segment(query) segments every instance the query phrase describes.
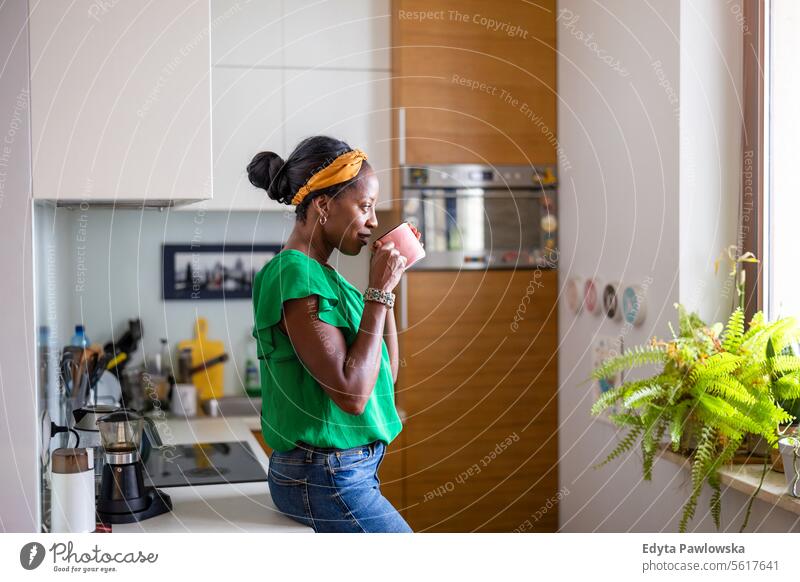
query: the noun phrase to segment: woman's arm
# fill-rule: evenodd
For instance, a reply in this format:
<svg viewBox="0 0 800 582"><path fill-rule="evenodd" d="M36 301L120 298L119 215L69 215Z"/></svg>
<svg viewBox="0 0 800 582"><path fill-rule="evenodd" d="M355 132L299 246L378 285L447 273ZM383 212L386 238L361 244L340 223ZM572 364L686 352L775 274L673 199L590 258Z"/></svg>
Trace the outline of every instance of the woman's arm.
<svg viewBox="0 0 800 582"><path fill-rule="evenodd" d="M320 320L318 316L318 295L313 295L304 298L289 300L283 303L283 318L280 325L286 332L300 360L331 398L343 411L356 415L363 412L375 386L380 368L381 346L388 309L384 304L373 301L366 301L356 339L348 348L342 330Z"/></svg>
<svg viewBox="0 0 800 582"><path fill-rule="evenodd" d="M338 407L351 414L358 415L363 412L375 386L380 369L383 338L388 306L377 301L365 301L358 332L352 344L347 346L342 330L320 320L318 314L318 295L311 296L284 301L281 324L300 360ZM406 260L394 246L392 242L377 245L371 259L369 282L370 287L385 290L392 290L398 283L405 267Z"/></svg>
<svg viewBox="0 0 800 582"><path fill-rule="evenodd" d="M398 374L399 364L399 348L397 335L396 322L393 309L387 309L386 318L384 326L384 340L386 343L391 365L393 383L396 383Z"/></svg>

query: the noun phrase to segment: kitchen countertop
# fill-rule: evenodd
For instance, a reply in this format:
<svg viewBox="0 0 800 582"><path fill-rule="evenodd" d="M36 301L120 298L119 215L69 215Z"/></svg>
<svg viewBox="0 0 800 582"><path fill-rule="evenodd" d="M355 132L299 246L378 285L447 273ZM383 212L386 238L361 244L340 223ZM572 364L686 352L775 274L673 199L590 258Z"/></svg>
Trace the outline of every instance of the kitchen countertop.
<svg viewBox="0 0 800 582"><path fill-rule="evenodd" d="M166 487L159 489L170 495L173 505L173 511L137 523L112 525L113 533L170 533L203 532L211 533L238 532L304 533L312 530L280 514L272 502L266 482L254 482L196 486ZM200 442L247 441L266 472L268 468L268 457L250 430L260 430L259 416L229 417L203 417L192 419L176 418L154 419L164 445L192 444Z"/></svg>

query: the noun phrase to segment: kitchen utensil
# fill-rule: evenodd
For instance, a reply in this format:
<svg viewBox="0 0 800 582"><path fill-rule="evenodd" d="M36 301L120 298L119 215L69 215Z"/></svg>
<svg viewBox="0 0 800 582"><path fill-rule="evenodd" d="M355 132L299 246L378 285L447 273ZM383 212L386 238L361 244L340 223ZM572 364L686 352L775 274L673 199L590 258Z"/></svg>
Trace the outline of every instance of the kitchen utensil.
<svg viewBox="0 0 800 582"><path fill-rule="evenodd" d="M98 384L101 377L105 372L105 367L108 357L102 353L96 353L94 356L90 373L89 384L94 396L93 401L94 404L98 404Z"/></svg>
<svg viewBox="0 0 800 582"><path fill-rule="evenodd" d="M191 340L185 340L178 343L178 350L190 348L192 356L192 368L199 366L206 360L211 360L225 353L223 341L209 339L207 335L208 327L206 318L198 317L195 326L195 337ZM198 391L198 397L201 401L210 398L221 397L224 393L224 365L216 365L210 368L204 369L197 373L190 374L190 378L181 377L181 382L194 384Z"/></svg>
<svg viewBox="0 0 800 582"><path fill-rule="evenodd" d="M229 358L227 353L223 353L200 364L191 368L188 374L192 375L201 373L205 370L210 368L216 365L226 362Z"/></svg>
<svg viewBox="0 0 800 582"><path fill-rule="evenodd" d="M191 377L190 371L192 367L192 347L185 347L180 350L178 356L178 374L176 378L177 382L184 383L190 383Z"/></svg>
<svg viewBox="0 0 800 582"><path fill-rule="evenodd" d="M142 373L141 369L127 368L119 375L119 380L121 384L122 398L125 407L137 410L143 410L147 400L141 381Z"/></svg>
<svg viewBox="0 0 800 582"><path fill-rule="evenodd" d="M154 423L150 418L144 417L134 410L121 409L98 419L97 423L100 433L105 462L97 504L97 514L104 524L129 523L146 519L172 510L172 504L169 496L153 487L144 486L142 458L140 453L143 429L145 430L151 447L159 450L164 448Z"/></svg>
<svg viewBox="0 0 800 582"><path fill-rule="evenodd" d="M166 408L167 406L171 387L170 380L166 376L148 373L143 373L141 377L141 383L142 389L145 395L145 403L142 410L150 410Z"/></svg>
<svg viewBox="0 0 800 582"><path fill-rule="evenodd" d="M197 403L197 388L192 384L174 384L172 391L172 395L170 405L170 411L177 416L190 417L196 416L198 408Z"/></svg>
<svg viewBox="0 0 800 582"><path fill-rule="evenodd" d="M110 359L106 366L107 370L114 370L118 367L124 362L128 359L128 354L123 352Z"/></svg>
<svg viewBox="0 0 800 582"><path fill-rule="evenodd" d="M94 479L93 452L92 448L59 448L52 453L51 484L51 533L85 533L94 531L96 527L95 516L95 483Z"/></svg>
<svg viewBox="0 0 800 582"><path fill-rule="evenodd" d="M127 364L131 354L136 350L143 335L142 325L140 319L132 319L128 321L128 328L118 340L113 340L105 344L103 350L109 357L114 365L109 364L108 368L119 378L124 369Z"/></svg>
<svg viewBox="0 0 800 582"><path fill-rule="evenodd" d="M73 365L74 371L73 377L75 383L72 388L72 393L69 402L71 410L75 410L83 406L89 402L89 378L88 374L80 373L78 365Z"/></svg>
<svg viewBox="0 0 800 582"><path fill-rule="evenodd" d="M70 359L72 372L71 380L73 395L76 391L76 388L80 387L80 384L83 373L84 364L84 348L77 346L64 346L64 355L69 354L68 358Z"/></svg>
<svg viewBox="0 0 800 582"><path fill-rule="evenodd" d="M122 390L120 382L113 374L107 371L102 371L96 384L97 404L112 404L118 407L122 405Z"/></svg>
<svg viewBox="0 0 800 582"><path fill-rule="evenodd" d="M408 222L403 222L392 229L378 239L381 243L389 242L393 242L398 251L407 259L406 269L425 257L426 253L422 245L415 235Z"/></svg>
<svg viewBox="0 0 800 582"><path fill-rule="evenodd" d="M73 353L66 350L63 350L60 365L60 373L62 385L64 389L65 398L69 399L71 396L73 384L73 370L72 365L73 357Z"/></svg>

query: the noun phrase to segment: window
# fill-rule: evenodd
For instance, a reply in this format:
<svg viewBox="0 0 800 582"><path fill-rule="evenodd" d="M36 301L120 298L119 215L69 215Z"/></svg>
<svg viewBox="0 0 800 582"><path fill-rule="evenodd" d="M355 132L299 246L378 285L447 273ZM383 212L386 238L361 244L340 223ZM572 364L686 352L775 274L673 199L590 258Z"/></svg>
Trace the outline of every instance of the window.
<svg viewBox="0 0 800 582"><path fill-rule="evenodd" d="M796 0L770 0L767 25L765 82L766 94L764 145L766 162L764 186L765 198L764 229L765 235L764 306L770 319L791 315L800 317L800 68L797 61L800 55L800 3Z"/></svg>

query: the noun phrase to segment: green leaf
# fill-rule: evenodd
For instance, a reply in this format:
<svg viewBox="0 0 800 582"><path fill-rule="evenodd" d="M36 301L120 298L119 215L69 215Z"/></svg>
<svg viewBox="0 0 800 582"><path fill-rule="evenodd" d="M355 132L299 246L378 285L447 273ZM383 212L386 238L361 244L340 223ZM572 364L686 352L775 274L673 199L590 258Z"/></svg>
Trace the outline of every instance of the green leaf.
<svg viewBox="0 0 800 582"><path fill-rule="evenodd" d="M631 449L635 444L644 427L642 425L633 427L623 439L604 461L594 466L594 468L599 468L618 457L625 452Z"/></svg>
<svg viewBox="0 0 800 582"><path fill-rule="evenodd" d="M685 423L692 405L692 401L688 400L684 400L674 408L670 422L670 437L673 449L677 451L680 446L681 436L682 438Z"/></svg>
<svg viewBox="0 0 800 582"><path fill-rule="evenodd" d="M781 400L791 400L800 398L800 377L796 374L788 374L777 379L774 383L772 387L775 397Z"/></svg>
<svg viewBox="0 0 800 582"><path fill-rule="evenodd" d="M741 366L743 359L737 355L725 352L720 352L694 365L690 373L692 379L696 381L700 378L705 377L705 378L727 374L731 373Z"/></svg>
<svg viewBox="0 0 800 582"><path fill-rule="evenodd" d="M649 364L663 363L666 359L666 353L663 348L648 346L638 346L622 354L608 359L598 366L592 373L592 378L596 380L611 378L621 371Z"/></svg>
<svg viewBox="0 0 800 582"><path fill-rule="evenodd" d="M639 389L626 397L623 403L625 407L634 407L643 405L654 398L660 396L664 396L664 391L662 387L657 385L651 385Z"/></svg>
<svg viewBox="0 0 800 582"><path fill-rule="evenodd" d="M723 349L727 352L736 352L741 344L742 337L744 333L744 312L741 308L737 308L731 315L728 320L723 337Z"/></svg>
<svg viewBox="0 0 800 582"><path fill-rule="evenodd" d="M711 473L713 465L713 458L715 439L715 433L713 427L706 426L701 430L697 449L692 456L692 491L689 498L684 506L683 513L679 525L679 530L681 533L685 532L689 522L694 516L697 503L704 481Z"/></svg>
<svg viewBox="0 0 800 582"><path fill-rule="evenodd" d="M726 400L743 404L750 405L756 403L756 398L748 391L746 387L733 377L729 376L715 376L717 377L702 378L697 384L697 388L704 391L718 395Z"/></svg>
<svg viewBox="0 0 800 582"><path fill-rule="evenodd" d="M602 393L592 407L590 413L595 416L597 416L613 404L623 396L623 391L624 385L618 387L612 388Z"/></svg>
<svg viewBox="0 0 800 582"><path fill-rule="evenodd" d="M710 510L716 529L720 530L721 512L721 491L719 479L714 476L709 479L709 484L711 487L713 492L710 501Z"/></svg>
<svg viewBox="0 0 800 582"><path fill-rule="evenodd" d="M789 355L776 355L772 360L772 372L778 374L788 374L800 372L800 357Z"/></svg>

